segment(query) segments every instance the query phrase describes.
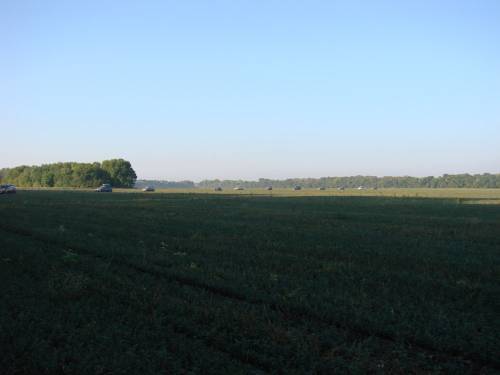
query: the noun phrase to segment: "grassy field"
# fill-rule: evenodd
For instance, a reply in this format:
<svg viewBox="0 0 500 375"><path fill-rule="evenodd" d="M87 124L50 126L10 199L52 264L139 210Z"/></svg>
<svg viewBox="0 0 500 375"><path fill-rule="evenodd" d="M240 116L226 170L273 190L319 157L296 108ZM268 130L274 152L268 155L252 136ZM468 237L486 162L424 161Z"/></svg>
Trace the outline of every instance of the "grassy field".
<svg viewBox="0 0 500 375"><path fill-rule="evenodd" d="M391 197L414 198L453 198L462 199L461 203L469 203L500 204L500 189L476 189L454 188L390 188L374 190L375 189L366 189L362 190L354 189L347 189L340 191L334 188L330 188L325 190L311 189L303 189L295 192L292 188L284 189L274 189L270 192L265 189L246 189L241 191L230 189L226 189L220 192L216 192L212 189L186 189L157 189L154 193L150 192L149 194L199 194L253 196L282 197L336 196L341 197ZM52 188L25 188L26 191L93 191L93 189L69 188L56 189ZM123 193L139 193L140 189L115 189L113 191Z"/></svg>
<svg viewBox="0 0 500 375"><path fill-rule="evenodd" d="M216 194L212 191L96 194L85 191L21 191L16 195L0 195L0 374L148 374L171 373L233 374L430 373L498 373L500 340L500 192L496 190L447 189L360 190L356 191L275 190L271 193L263 190L228 191Z"/></svg>

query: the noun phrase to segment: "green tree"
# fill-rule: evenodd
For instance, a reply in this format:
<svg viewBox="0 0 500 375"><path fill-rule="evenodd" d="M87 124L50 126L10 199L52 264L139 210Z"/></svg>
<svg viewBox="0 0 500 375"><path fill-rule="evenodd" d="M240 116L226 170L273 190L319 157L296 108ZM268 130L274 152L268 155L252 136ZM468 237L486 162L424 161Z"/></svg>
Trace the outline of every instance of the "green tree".
<svg viewBox="0 0 500 375"><path fill-rule="evenodd" d="M103 170L109 174L111 180L110 181L111 184L116 187L133 187L137 178L136 174L129 162L123 159L114 159L110 160L103 161L101 166Z"/></svg>
<svg viewBox="0 0 500 375"><path fill-rule="evenodd" d="M0 170L0 181L3 183L11 183L19 186L30 187L95 187L105 183L111 183L116 186L121 187L133 187L136 178L135 173L131 167L130 163L122 159L108 161L103 163L108 170L105 170L100 163L79 163L71 162L48 164L37 166L22 166L11 168L5 168ZM108 171L112 172L113 176Z"/></svg>

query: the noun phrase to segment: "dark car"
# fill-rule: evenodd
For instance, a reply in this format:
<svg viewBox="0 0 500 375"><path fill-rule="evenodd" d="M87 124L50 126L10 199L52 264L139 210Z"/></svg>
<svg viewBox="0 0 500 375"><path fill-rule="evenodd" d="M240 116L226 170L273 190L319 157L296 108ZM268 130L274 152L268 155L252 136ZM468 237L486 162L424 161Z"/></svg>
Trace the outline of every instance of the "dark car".
<svg viewBox="0 0 500 375"><path fill-rule="evenodd" d="M216 191L222 191L223 190L222 187L217 187L213 190Z"/></svg>
<svg viewBox="0 0 500 375"><path fill-rule="evenodd" d="M302 187L297 185L298 186L296 186L292 189L297 191L302 189Z"/></svg>
<svg viewBox="0 0 500 375"><path fill-rule="evenodd" d="M142 191L145 192L154 192L155 190L155 188L150 186L147 186L143 188Z"/></svg>
<svg viewBox="0 0 500 375"><path fill-rule="evenodd" d="M15 194L17 191L16 187L14 185L8 184L4 184L6 185L0 185L0 194Z"/></svg>
<svg viewBox="0 0 500 375"><path fill-rule="evenodd" d="M95 192L112 192L112 188L110 184L104 184L99 187L100 188L95 189Z"/></svg>

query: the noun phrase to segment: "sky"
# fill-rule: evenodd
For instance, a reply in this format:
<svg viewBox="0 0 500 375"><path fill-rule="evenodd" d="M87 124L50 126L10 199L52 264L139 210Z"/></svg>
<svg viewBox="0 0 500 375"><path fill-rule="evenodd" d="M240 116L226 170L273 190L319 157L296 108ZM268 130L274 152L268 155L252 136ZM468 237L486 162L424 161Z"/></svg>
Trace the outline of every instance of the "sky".
<svg viewBox="0 0 500 375"><path fill-rule="evenodd" d="M131 162L139 178L177 180L278 178L365 175L440 175L444 173L500 173L500 0L337 1L333 0L230 0L134 1L116 0L56 1L0 0L0 168L64 161L89 162L121 157Z"/></svg>

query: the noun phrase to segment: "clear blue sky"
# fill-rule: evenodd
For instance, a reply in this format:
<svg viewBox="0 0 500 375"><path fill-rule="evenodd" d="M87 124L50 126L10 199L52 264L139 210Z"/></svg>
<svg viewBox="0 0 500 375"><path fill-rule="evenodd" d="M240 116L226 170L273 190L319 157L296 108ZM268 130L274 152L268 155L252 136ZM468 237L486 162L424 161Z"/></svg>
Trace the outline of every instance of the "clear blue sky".
<svg viewBox="0 0 500 375"><path fill-rule="evenodd" d="M265 0L189 1L48 1L4 0L0 2L0 167L61 161L97 161L118 156L130 160L141 178L185 179L313 177L362 174L375 175L434 175L465 172L500 172L500 0L291 1Z"/></svg>

